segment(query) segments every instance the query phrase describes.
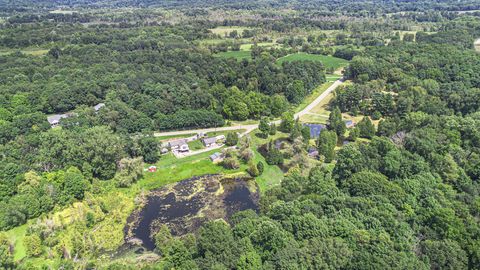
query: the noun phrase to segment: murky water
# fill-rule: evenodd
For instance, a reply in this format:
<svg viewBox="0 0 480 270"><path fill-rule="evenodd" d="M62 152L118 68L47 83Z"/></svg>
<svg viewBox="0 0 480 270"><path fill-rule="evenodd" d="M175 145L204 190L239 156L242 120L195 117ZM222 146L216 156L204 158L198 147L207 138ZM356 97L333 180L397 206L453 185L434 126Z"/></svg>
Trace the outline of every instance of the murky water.
<svg viewBox="0 0 480 270"><path fill-rule="evenodd" d="M130 216L126 230L127 240L138 239L142 241L144 247L151 250L155 248L154 236L162 224L166 224L171 230L173 235L182 235L187 233L194 232L205 222L221 218L227 221L236 212L249 209L258 210L258 188L253 180L242 178L224 178L218 175L209 175L205 176L192 178L152 191L148 196L145 205Z"/></svg>

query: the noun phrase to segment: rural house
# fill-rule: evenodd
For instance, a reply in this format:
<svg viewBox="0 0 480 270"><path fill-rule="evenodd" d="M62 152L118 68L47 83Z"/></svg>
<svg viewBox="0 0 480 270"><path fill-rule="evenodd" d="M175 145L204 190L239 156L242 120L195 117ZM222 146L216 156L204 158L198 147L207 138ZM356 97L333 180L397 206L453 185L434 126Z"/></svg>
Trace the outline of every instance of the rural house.
<svg viewBox="0 0 480 270"><path fill-rule="evenodd" d="M174 140L169 142L168 144L172 151L187 152L189 151L189 147L186 140L184 139L180 139L178 140Z"/></svg>
<svg viewBox="0 0 480 270"><path fill-rule="evenodd" d="M205 146L206 147L210 147L215 145L217 141L217 137L208 137L203 139L202 140L202 141Z"/></svg>
<svg viewBox="0 0 480 270"><path fill-rule="evenodd" d="M67 118L72 116L72 114L71 113L68 113L64 114L60 114L52 115L47 117L47 120L50 124L52 128L57 127L59 124L61 119Z"/></svg>

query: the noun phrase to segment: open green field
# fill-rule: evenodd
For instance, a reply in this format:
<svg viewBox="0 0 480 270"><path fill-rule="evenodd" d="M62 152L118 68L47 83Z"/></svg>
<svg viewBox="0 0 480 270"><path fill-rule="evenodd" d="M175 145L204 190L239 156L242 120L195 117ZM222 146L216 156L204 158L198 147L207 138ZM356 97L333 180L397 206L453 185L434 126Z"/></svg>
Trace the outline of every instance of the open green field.
<svg viewBox="0 0 480 270"><path fill-rule="evenodd" d="M6 232L6 234L9 239L14 246L14 260L17 261L25 257L26 256L26 252L25 247L23 241L24 238L28 227L28 223L14 228Z"/></svg>
<svg viewBox="0 0 480 270"><path fill-rule="evenodd" d="M282 57L277 60L277 63L281 65L283 62L290 61L303 61L308 60L315 61L319 61L323 63L327 69L333 68L335 70L345 66L348 64L348 61L346 60L334 57L333 56L319 55L304 53L295 53L297 54L292 54Z"/></svg>
<svg viewBox="0 0 480 270"><path fill-rule="evenodd" d="M15 51L19 51L22 53L27 55L38 56L42 56L47 54L49 50L47 49L25 49L21 50L0 50L0 56L3 55L7 55L13 53L17 52Z"/></svg>
<svg viewBox="0 0 480 270"><path fill-rule="evenodd" d="M250 60L251 58L251 52L249 51L245 51L239 50L241 51L233 51L221 52L214 55L215 57L228 58L234 58L238 60L242 60L245 59Z"/></svg>

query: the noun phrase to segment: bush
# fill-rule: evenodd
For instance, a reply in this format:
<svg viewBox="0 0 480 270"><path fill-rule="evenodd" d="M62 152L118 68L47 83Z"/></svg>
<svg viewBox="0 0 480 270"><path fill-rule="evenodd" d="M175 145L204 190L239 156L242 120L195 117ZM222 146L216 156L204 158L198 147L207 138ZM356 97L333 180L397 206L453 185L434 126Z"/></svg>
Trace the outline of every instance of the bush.
<svg viewBox="0 0 480 270"><path fill-rule="evenodd" d="M382 115L379 111L375 111L374 113L373 111L372 118L374 120L379 120L382 116Z"/></svg>
<svg viewBox="0 0 480 270"><path fill-rule="evenodd" d="M260 175L259 171L256 165L251 160L248 165L249 165L248 169L247 170L249 174L253 177L257 177L256 176Z"/></svg>
<svg viewBox="0 0 480 270"><path fill-rule="evenodd" d="M37 235L29 235L31 236L26 236L24 239L24 243L26 251L27 256L30 257L37 257L41 255L42 253L42 246L40 237Z"/></svg>
<svg viewBox="0 0 480 270"><path fill-rule="evenodd" d="M259 175L263 174L264 170L264 166L263 162L259 161L257 164L257 168Z"/></svg>
<svg viewBox="0 0 480 270"><path fill-rule="evenodd" d="M235 132L229 132L226 137L225 145L226 144L228 146L233 146L237 145L237 144L239 140L238 134Z"/></svg>
<svg viewBox="0 0 480 270"><path fill-rule="evenodd" d="M235 157L228 157L227 159L226 157L222 163L224 167L224 168L229 169L238 169L240 166L240 164L237 158Z"/></svg>

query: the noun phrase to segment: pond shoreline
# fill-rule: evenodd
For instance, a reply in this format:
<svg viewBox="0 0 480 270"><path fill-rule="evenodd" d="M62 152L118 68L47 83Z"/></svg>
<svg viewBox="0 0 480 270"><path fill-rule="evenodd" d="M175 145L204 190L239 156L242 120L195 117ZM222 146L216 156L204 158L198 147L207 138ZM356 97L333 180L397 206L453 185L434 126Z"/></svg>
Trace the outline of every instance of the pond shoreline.
<svg viewBox="0 0 480 270"><path fill-rule="evenodd" d="M228 222L230 217L238 211L250 209L258 212L259 189L254 179L246 177L231 177L220 175L205 175L191 178L150 191L145 199L145 203L129 216L125 229L125 242L134 246L142 246L149 250L153 250L155 246L153 238L158 231L161 225L167 225L171 231L172 235L179 236L195 232L203 223L213 220L222 219Z"/></svg>

